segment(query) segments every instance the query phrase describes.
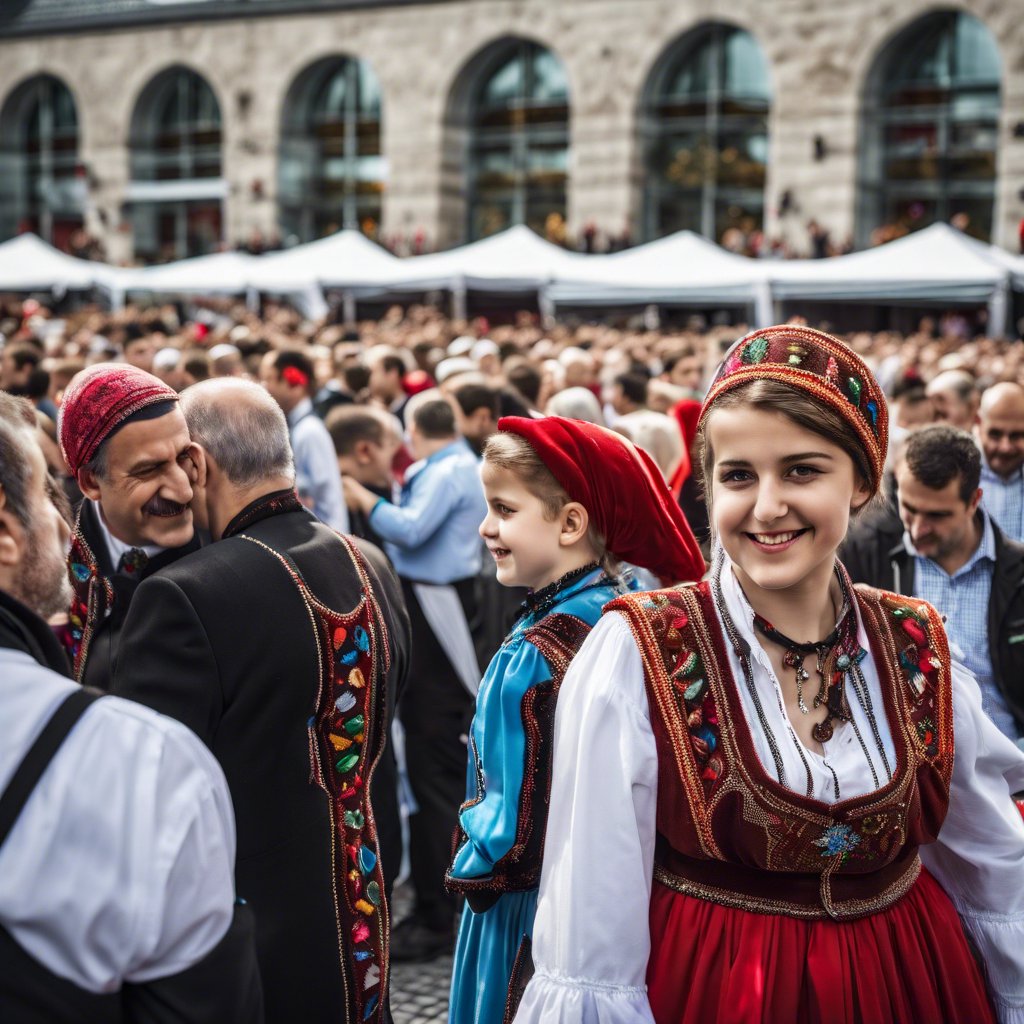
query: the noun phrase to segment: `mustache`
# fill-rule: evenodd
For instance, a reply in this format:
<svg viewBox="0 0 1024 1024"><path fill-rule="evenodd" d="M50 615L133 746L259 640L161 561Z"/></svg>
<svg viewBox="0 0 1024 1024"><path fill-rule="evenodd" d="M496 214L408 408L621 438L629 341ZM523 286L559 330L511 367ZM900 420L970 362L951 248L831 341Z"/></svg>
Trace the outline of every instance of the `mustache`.
<svg viewBox="0 0 1024 1024"><path fill-rule="evenodd" d="M142 509L144 514L157 517L174 517L180 515L190 507L185 505L155 495L145 503Z"/></svg>

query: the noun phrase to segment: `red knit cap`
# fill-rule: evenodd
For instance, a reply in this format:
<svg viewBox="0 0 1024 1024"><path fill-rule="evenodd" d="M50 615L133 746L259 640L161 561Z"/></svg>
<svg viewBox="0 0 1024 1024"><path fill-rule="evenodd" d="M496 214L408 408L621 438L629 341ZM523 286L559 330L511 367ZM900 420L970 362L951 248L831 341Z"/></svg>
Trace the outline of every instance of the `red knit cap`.
<svg viewBox="0 0 1024 1024"><path fill-rule="evenodd" d="M884 394L867 365L841 341L823 332L802 326L784 325L760 329L739 340L727 354L707 394L700 415L703 423L719 396L753 380L772 380L794 387L834 410L848 423L866 454L872 477L869 482L875 494L880 489L888 443L888 411Z"/></svg>
<svg viewBox="0 0 1024 1024"><path fill-rule="evenodd" d="M616 557L655 573L666 584L700 579L706 567L691 530L656 464L646 453L620 434L584 421L552 416L542 418L502 417L497 429L524 437L572 500L585 506L593 526L604 536L608 550Z"/></svg>
<svg viewBox="0 0 1024 1024"><path fill-rule="evenodd" d="M87 368L74 376L64 393L59 415L58 433L61 450L73 475L77 477L79 470L93 458L101 445L115 429L140 410L157 403L178 401L179 396L174 390L153 375L127 364L103 363Z"/></svg>

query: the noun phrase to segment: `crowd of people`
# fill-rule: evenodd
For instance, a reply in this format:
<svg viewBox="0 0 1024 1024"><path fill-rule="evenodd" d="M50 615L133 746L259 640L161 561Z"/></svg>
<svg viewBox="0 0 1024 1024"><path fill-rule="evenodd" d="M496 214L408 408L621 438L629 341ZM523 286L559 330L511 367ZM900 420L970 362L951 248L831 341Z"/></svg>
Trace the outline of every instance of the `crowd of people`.
<svg viewBox="0 0 1024 1024"><path fill-rule="evenodd" d="M526 312L506 324L452 320L429 306L398 307L361 324L309 322L288 307L178 306L58 315L33 301L0 309L0 695L13 740L0 751L0 1010L4 1020L389 1021L389 965L455 953L450 1019L460 1024L562 1021L1024 1021L1024 820L1014 801L1024 790L1024 344L969 337L957 316L923 320L913 335L859 333L840 339L796 322L751 333L737 326L545 325ZM404 920L389 919L390 890L406 868L414 906Z"/></svg>

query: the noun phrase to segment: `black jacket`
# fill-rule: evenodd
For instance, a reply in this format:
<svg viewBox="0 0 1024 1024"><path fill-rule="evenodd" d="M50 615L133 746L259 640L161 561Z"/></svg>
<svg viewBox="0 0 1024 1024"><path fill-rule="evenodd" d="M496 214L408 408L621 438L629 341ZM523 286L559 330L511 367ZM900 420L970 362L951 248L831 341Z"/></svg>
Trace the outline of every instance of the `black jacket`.
<svg viewBox="0 0 1024 1024"><path fill-rule="evenodd" d="M1024 545L1007 538L993 522L996 556L987 616L989 651L995 681L1015 718L1018 727L1024 734ZM889 591L915 596L915 560L903 544L904 527L895 508L890 505L867 517L853 527L841 551L841 559L855 582L861 582Z"/></svg>
<svg viewBox="0 0 1024 1024"><path fill-rule="evenodd" d="M312 783L307 724L317 705L321 655L311 627L310 613L293 580L278 561L246 536L288 556L317 600L344 613L358 604L362 585L338 536L295 502L289 511L267 510L244 527L237 533L183 558L140 583L126 621L112 692L140 701L189 725L212 750L225 772L234 803L238 840L235 888L255 911L258 951L268 1021L338 1022L346 1020L345 981L339 968L339 942L334 905L330 803L323 790ZM397 582L380 551L360 544L370 568L371 583L382 610L390 640L392 667L384 693L391 695L406 667L409 623ZM373 713L388 717L390 707L375 707Z"/></svg>
<svg viewBox="0 0 1024 1024"><path fill-rule="evenodd" d="M122 629L134 594L142 581L183 556L199 549L200 543L197 537L182 547L165 550L152 558L135 578L116 573L110 559L107 544L93 502L85 500L80 508L75 540L83 542L98 572L110 582L113 594L113 601L107 614L95 614L87 655L78 670L78 682L107 691L110 687L117 656ZM72 585L81 586L72 572Z"/></svg>

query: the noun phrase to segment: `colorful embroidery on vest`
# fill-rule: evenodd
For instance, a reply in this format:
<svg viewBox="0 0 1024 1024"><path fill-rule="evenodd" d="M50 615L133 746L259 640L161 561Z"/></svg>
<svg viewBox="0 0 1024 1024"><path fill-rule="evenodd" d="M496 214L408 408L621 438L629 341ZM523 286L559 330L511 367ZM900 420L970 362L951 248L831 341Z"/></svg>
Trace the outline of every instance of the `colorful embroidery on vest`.
<svg viewBox="0 0 1024 1024"><path fill-rule="evenodd" d="M847 824L834 824L826 829L820 838L814 841L814 845L822 848L822 857L840 857L840 863L844 863L848 857L860 844L862 838Z"/></svg>
<svg viewBox="0 0 1024 1024"><path fill-rule="evenodd" d="M71 658L76 679L82 681L91 638L98 624L102 622L113 602L113 589L109 581L100 571L97 560L83 534L79 521L74 532L68 558L69 576L72 587L72 599L69 611L68 627L62 637Z"/></svg>
<svg viewBox="0 0 1024 1024"><path fill-rule="evenodd" d="M767 779L753 747L710 589L704 584L619 599L605 609L624 612L643 656L652 725L659 751L658 849L655 870L658 881L680 892L748 910L813 918L850 919L884 909L907 892L919 873L918 844L935 839L945 814L952 757L952 717L947 647L937 617L923 605L858 586L855 591L880 681L897 756L896 774L874 791L832 806L800 796ZM925 696L918 701L898 657L915 627L929 643L913 659L914 672L925 675ZM892 607L909 607L914 618L911 631L902 627L906 614L893 618ZM716 758L721 767L716 779L709 781L707 768ZM778 882L767 886L758 872L766 872ZM699 730L708 726L714 745Z"/></svg>
<svg viewBox="0 0 1024 1024"><path fill-rule="evenodd" d="M936 726L936 709L939 672L943 665L942 657L935 651L934 632L937 626L936 615L926 604L897 595L886 593L881 596L882 605L892 622L893 633L898 645L903 641L904 645L898 648L899 670L909 688L911 697L911 717L923 756L931 761L940 755L939 732Z"/></svg>
<svg viewBox="0 0 1024 1024"><path fill-rule="evenodd" d="M321 677L315 712L307 721L312 780L329 794L332 809L335 877L334 882L335 907L339 930L348 933L340 948L351 948L351 961L342 964L349 1005L356 1009L356 1021L382 1022L388 969L388 910L384 896L382 871L377 851L377 834L369 804L369 782L382 746L380 726L373 711L380 699L378 680L382 680L389 664L389 649L380 609L375 600L360 556L345 538L340 537L359 575L364 596L355 610L344 615L326 607L312 595L299 574L286 558L253 537L243 537L276 557L290 574L308 609L320 653Z"/></svg>
<svg viewBox="0 0 1024 1024"><path fill-rule="evenodd" d="M643 602L661 647L665 668L685 717L698 774L704 785L705 797L722 772L723 764L718 752L720 741L718 709L708 683L703 662L695 647L684 646L683 634L691 624L681 596L677 591L664 591L648 595Z"/></svg>

